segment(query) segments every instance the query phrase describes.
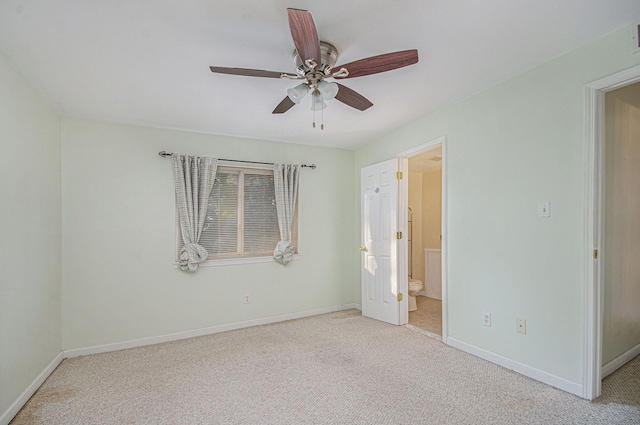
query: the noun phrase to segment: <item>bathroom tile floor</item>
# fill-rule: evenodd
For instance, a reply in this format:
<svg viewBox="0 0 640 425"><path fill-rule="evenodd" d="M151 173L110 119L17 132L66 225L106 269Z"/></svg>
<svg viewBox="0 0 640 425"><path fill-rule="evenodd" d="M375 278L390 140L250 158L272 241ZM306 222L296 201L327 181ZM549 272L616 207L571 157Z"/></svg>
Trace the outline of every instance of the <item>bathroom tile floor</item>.
<svg viewBox="0 0 640 425"><path fill-rule="evenodd" d="M409 312L409 324L419 328L438 335L442 335L442 304L441 300L436 299L423 296L417 296L416 298L418 310Z"/></svg>

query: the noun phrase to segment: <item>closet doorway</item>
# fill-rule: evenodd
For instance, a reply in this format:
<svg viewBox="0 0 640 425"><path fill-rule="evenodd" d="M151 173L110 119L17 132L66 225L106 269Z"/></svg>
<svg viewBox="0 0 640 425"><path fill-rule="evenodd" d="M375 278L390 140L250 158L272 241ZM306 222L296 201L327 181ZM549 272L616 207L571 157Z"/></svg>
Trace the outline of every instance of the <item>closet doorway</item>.
<svg viewBox="0 0 640 425"><path fill-rule="evenodd" d="M406 179L406 193L400 195L401 200L400 204L407 209L407 244L406 257L408 277L408 326L437 339L443 340L446 305L443 274L443 241L444 182L443 175L443 150L444 137L410 151L397 155L406 159L403 179Z"/></svg>
<svg viewBox="0 0 640 425"><path fill-rule="evenodd" d="M603 238L602 251L603 320L602 329L602 378L604 378L640 354L640 265L637 260L640 255L640 166L640 82L605 93L604 173L602 209L603 221L602 234Z"/></svg>
<svg viewBox="0 0 640 425"><path fill-rule="evenodd" d="M626 280L625 276L637 276L637 268L634 261L639 248L636 242L637 238L638 221L636 211L639 198L636 165L640 154L637 143L640 128L637 124L640 110L638 87L640 80L640 65L588 84L585 88L585 239L584 342L583 397L592 400L601 395L602 378L640 354L638 321L627 317L630 311L637 318L637 305L640 294L636 279ZM619 270L624 272L621 280Z"/></svg>

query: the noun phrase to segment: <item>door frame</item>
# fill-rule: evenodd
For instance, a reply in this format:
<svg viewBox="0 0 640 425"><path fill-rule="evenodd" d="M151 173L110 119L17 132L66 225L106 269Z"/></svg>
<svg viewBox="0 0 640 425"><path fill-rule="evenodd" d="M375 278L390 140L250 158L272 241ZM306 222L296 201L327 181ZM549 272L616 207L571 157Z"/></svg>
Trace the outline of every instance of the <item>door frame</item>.
<svg viewBox="0 0 640 425"><path fill-rule="evenodd" d="M584 206L584 261L585 280L583 294L583 397L592 400L601 395L603 329L604 289L602 260L604 256L604 185L605 169L604 165L605 121L604 115L605 103L605 93L640 81L640 66L636 66L593 82L585 86L584 133L584 177L585 181Z"/></svg>
<svg viewBox="0 0 640 425"><path fill-rule="evenodd" d="M400 170L407 175L398 189L398 210L399 216L403 212L406 219L408 205L408 159L426 151L440 146L442 150L442 183L441 194L442 198L441 225L441 233L442 237L441 246L442 296L442 341L447 345L448 331L448 281L447 264L448 254L447 231L447 143L446 136L442 136L428 142L397 154L396 157L400 159L399 163ZM408 262L408 249L405 237L402 247L398 253L398 263L407 266ZM404 321L401 316L401 323L408 323L408 297L406 297L406 301L402 300L406 307L401 310L401 314L405 314ZM408 286L406 289L408 294Z"/></svg>

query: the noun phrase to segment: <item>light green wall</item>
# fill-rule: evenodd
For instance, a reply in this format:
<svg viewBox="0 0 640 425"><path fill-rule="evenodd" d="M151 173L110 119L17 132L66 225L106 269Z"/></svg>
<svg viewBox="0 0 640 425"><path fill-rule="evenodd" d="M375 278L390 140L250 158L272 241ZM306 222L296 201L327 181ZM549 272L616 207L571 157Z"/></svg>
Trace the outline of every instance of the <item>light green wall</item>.
<svg viewBox="0 0 640 425"><path fill-rule="evenodd" d="M61 348L61 314L60 310L61 284L61 199L60 119L27 85L23 78L10 68L4 57L0 56L0 324L0 418L47 366L59 355Z"/></svg>
<svg viewBox="0 0 640 425"><path fill-rule="evenodd" d="M65 349L81 348L171 333L353 303L353 264L357 257L350 245L356 235L351 223L354 205L353 174L353 152L349 151L112 124L64 118L62 124L63 178L63 345ZM299 189L299 251L302 257L285 267L275 262L202 268L192 275L173 268L175 244L175 214L173 180L170 160L158 157L160 150L204 156L274 162L316 163L317 170L303 169ZM244 294L251 294L251 303L244 304Z"/></svg>
<svg viewBox="0 0 640 425"><path fill-rule="evenodd" d="M582 382L582 298L584 260L583 239L583 91L587 83L639 64L640 54L631 54L630 28L623 28L603 38L488 90L402 127L388 136L356 151L354 176L358 188L360 168L393 157L397 154L442 136L447 138L447 212L449 336L466 343L576 383ZM551 202L551 218L537 219L537 205L545 200ZM527 336L515 334L516 317L527 319ZM492 327L482 326L482 312L492 312ZM354 218L359 228L359 204L357 200ZM360 291L357 284L354 295L359 299Z"/></svg>

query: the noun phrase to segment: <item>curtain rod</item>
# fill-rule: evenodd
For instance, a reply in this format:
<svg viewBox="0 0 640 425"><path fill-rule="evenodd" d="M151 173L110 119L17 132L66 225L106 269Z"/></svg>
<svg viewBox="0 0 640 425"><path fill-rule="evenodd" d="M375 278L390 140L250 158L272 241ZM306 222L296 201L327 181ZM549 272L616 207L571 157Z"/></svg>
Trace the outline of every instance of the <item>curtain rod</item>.
<svg viewBox="0 0 640 425"><path fill-rule="evenodd" d="M266 162L247 161L243 160L226 159L220 158L216 158L220 161L233 162L245 163L256 164L270 165L274 165L274 163ZM169 153L165 151L162 151L158 153L160 157L167 158L165 157L170 157L174 154L173 153ZM310 168L313 170L317 169L315 164L308 165L304 164L300 164L302 168Z"/></svg>

